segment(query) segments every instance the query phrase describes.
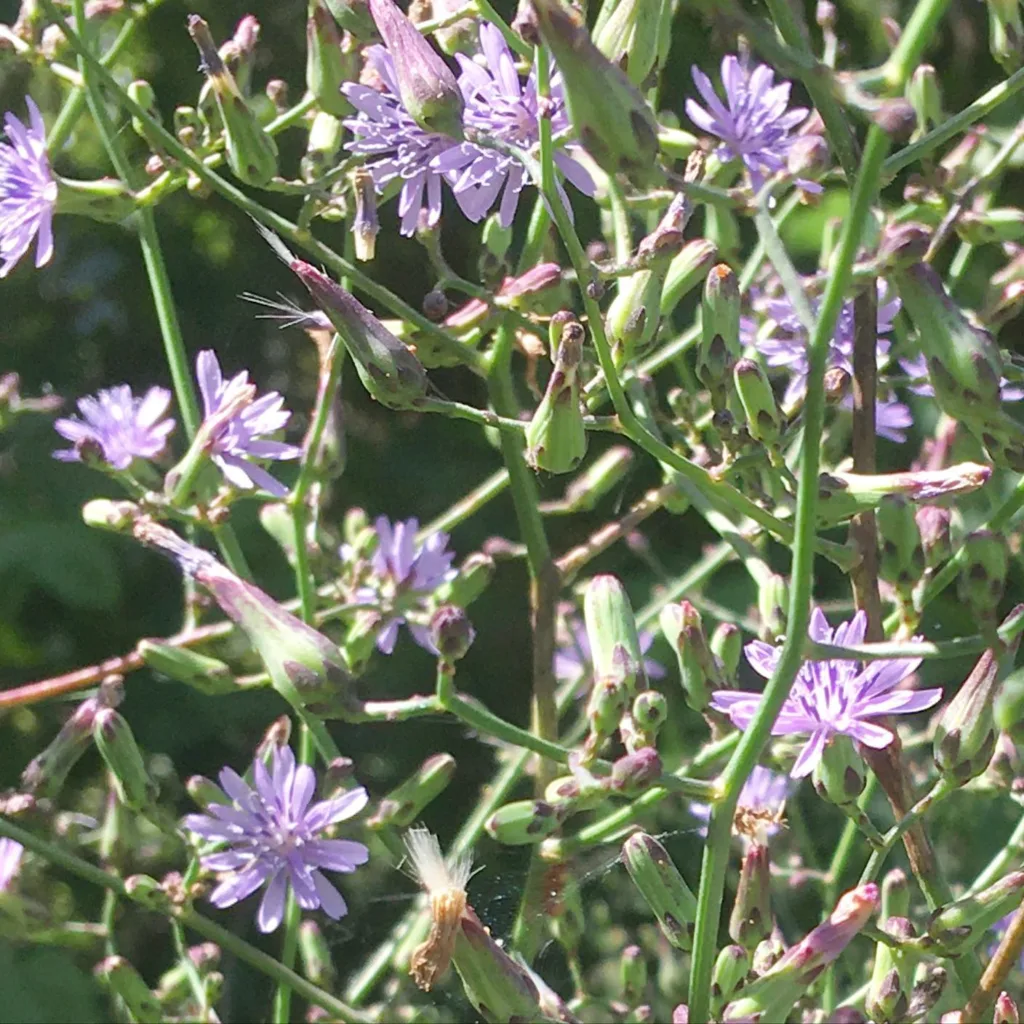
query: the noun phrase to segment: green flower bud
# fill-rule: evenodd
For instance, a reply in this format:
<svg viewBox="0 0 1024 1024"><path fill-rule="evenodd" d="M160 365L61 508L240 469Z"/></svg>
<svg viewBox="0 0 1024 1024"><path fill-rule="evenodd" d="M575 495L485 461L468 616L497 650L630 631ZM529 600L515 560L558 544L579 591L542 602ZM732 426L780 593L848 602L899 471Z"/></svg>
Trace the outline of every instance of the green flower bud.
<svg viewBox="0 0 1024 1024"><path fill-rule="evenodd" d="M161 116L156 101L155 93L150 83L145 80L139 79L130 83L127 89L128 96L137 104L146 110L152 119L161 122ZM163 148L159 141L154 141L154 135L148 124L133 114L131 121L133 131L147 142L154 151L161 152Z"/></svg>
<svg viewBox="0 0 1024 1024"><path fill-rule="evenodd" d="M615 445L604 452L574 479L566 488L564 498L565 512L591 511L601 499L621 483L629 471L634 459L634 450L624 445Z"/></svg>
<svg viewBox="0 0 1024 1024"><path fill-rule="evenodd" d="M986 332L972 326L947 294L939 277L930 266L919 263L892 275L905 309L914 322L922 349L927 359L929 374L939 406L951 416L969 424L986 422L1000 406L1000 381L1003 369L1001 353L993 338Z"/></svg>
<svg viewBox="0 0 1024 1024"><path fill-rule="evenodd" d="M594 673L595 685L606 680L614 680L622 683L629 697L634 697L637 691L647 689L647 681L634 616L624 587L616 577L601 573L590 580L584 598L584 620Z"/></svg>
<svg viewBox="0 0 1024 1024"><path fill-rule="evenodd" d="M539 32L550 48L562 76L568 112L577 138L600 167L610 175L623 174L636 186L655 185L664 179L657 165L659 147L657 122L640 92L621 69L609 61L593 43L580 16L557 0L535 0L533 7Z"/></svg>
<svg viewBox="0 0 1024 1024"><path fill-rule="evenodd" d="M444 583L436 592L436 599L441 603L455 605L459 607L468 607L483 593L490 584L496 571L496 564L492 556L479 552L475 552L467 556L458 569L457 574L453 579Z"/></svg>
<svg viewBox="0 0 1024 1024"><path fill-rule="evenodd" d="M879 574L882 579L902 588L909 588L921 578L926 564L923 545L913 506L909 499L899 493L883 497L876 514L876 520L879 537Z"/></svg>
<svg viewBox="0 0 1024 1024"><path fill-rule="evenodd" d="M424 809L446 789L454 776L457 764L451 754L441 753L427 758L417 771L382 798L375 812L366 821L367 828L376 829L387 827L407 827L420 817Z"/></svg>
<svg viewBox="0 0 1024 1024"><path fill-rule="evenodd" d="M927 567L933 570L952 555L952 546L950 530L951 510L940 506L927 505L916 508L915 519L918 527Z"/></svg>
<svg viewBox="0 0 1024 1024"><path fill-rule="evenodd" d="M603 744L615 731L618 727L629 697L629 691L625 679L626 668L621 669L622 678L611 677L595 681L588 701L587 714L589 732L585 748L586 755L591 758L596 756Z"/></svg>
<svg viewBox="0 0 1024 1024"><path fill-rule="evenodd" d="M464 657L475 639L475 631L468 617L463 609L454 605L441 605L433 614L429 625L431 642L443 661L452 664Z"/></svg>
<svg viewBox="0 0 1024 1024"><path fill-rule="evenodd" d="M771 904L770 860L767 846L757 843L750 843L744 853L735 900L729 923L729 933L734 942L751 952L771 933L773 922Z"/></svg>
<svg viewBox="0 0 1024 1024"><path fill-rule="evenodd" d="M924 1019L926 1014L936 1005L945 990L947 979L947 971L943 968L935 964L924 966L911 993L910 1003L907 1012L907 1019L915 1021Z"/></svg>
<svg viewBox="0 0 1024 1024"><path fill-rule="evenodd" d="M229 667L221 660L203 655L190 649L156 640L143 640L138 643L136 650L146 664L156 672L173 680L184 683L207 695L216 695L236 691L237 687Z"/></svg>
<svg viewBox="0 0 1024 1024"><path fill-rule="evenodd" d="M726 946L720 951L714 966L712 986L712 1012L716 1018L720 1016L722 1008L731 1001L736 992L742 987L751 968L751 956L742 945L731 944Z"/></svg>
<svg viewBox="0 0 1024 1024"><path fill-rule="evenodd" d="M781 440L783 423L771 385L764 371L756 361L742 357L735 364L733 371L733 381L745 415L748 432L753 439L771 447L777 446Z"/></svg>
<svg viewBox="0 0 1024 1024"><path fill-rule="evenodd" d="M539 843L561 826L562 819L558 809L542 800L521 800L504 805L487 820L485 828L492 837L504 845L522 845Z"/></svg>
<svg viewBox="0 0 1024 1024"><path fill-rule="evenodd" d="M446 135L458 140L463 138L462 120L464 101L454 74L413 23L392 0L369 0L370 12L388 50L394 58L396 78L403 106L415 122L426 131Z"/></svg>
<svg viewBox="0 0 1024 1024"><path fill-rule="evenodd" d="M883 1024L897 1024L908 1019L907 1014L915 969L921 958L919 954L903 945L897 949L879 941L876 946L873 968L865 1003L865 1007L873 1020ZM882 922L880 929L901 943L906 943L916 938L916 932L910 921L904 917L892 916Z"/></svg>
<svg viewBox="0 0 1024 1024"><path fill-rule="evenodd" d="M1024 736L1024 666L1011 673L1003 682L996 695L993 710L994 722L1000 731L1008 733L1016 743Z"/></svg>
<svg viewBox="0 0 1024 1024"><path fill-rule="evenodd" d="M68 774L88 747L91 741L93 724L98 711L105 706L104 702L94 696L81 702L50 744L27 765L21 776L21 785L28 792L38 797L55 798L62 788Z"/></svg>
<svg viewBox="0 0 1024 1024"><path fill-rule="evenodd" d="M694 239L686 243L670 262L662 288L660 310L662 319L670 316L684 297L705 280L708 273L718 254L717 247L708 239Z"/></svg>
<svg viewBox="0 0 1024 1024"><path fill-rule="evenodd" d="M85 524L92 527L120 533L129 532L139 512L138 506L131 502L125 501L114 501L107 499L93 499L85 504L82 509L82 517Z"/></svg>
<svg viewBox="0 0 1024 1024"><path fill-rule="evenodd" d="M702 303L701 337L698 349L696 370L698 378L711 393L715 409L724 408L726 381L733 364L740 356L739 332L740 304L739 284L735 274L728 265L721 263L711 269L706 279Z"/></svg>
<svg viewBox="0 0 1024 1024"><path fill-rule="evenodd" d="M390 408L401 409L413 407L427 393L428 381L426 371L416 356L375 317L347 291L311 265L294 257L275 235L261 227L261 232L278 255L287 264L309 291L315 303L328 317L352 357L363 384L371 396Z"/></svg>
<svg viewBox="0 0 1024 1024"><path fill-rule="evenodd" d="M1016 1003L1007 991L1001 991L996 1000L994 1009L993 1024L1020 1024L1020 1014Z"/></svg>
<svg viewBox="0 0 1024 1024"><path fill-rule="evenodd" d="M623 862L632 880L657 919L664 935L673 946L684 951L691 949L696 910L696 899L664 848L657 840L641 831L629 837L622 846Z"/></svg>
<svg viewBox="0 0 1024 1024"><path fill-rule="evenodd" d="M154 912L166 914L170 913L170 907L171 903L169 894L159 882L150 876L139 874L128 877L124 882L125 892L129 899L143 907Z"/></svg>
<svg viewBox="0 0 1024 1024"><path fill-rule="evenodd" d="M789 600L789 591L788 580L777 574L771 574L760 581L758 589L758 608L761 627L759 631L759 639L772 644L787 633L787 619Z"/></svg>
<svg viewBox="0 0 1024 1024"><path fill-rule="evenodd" d="M605 801L607 794L606 784L607 779L598 778L582 770L577 770L575 774L556 778L546 786L544 797L545 801L553 805L564 806L566 813L574 813L599 806Z"/></svg>
<svg viewBox="0 0 1024 1024"><path fill-rule="evenodd" d="M1019 0L987 0L989 19L989 46L993 57L1008 74L1020 67L1024 45L1024 23L1021 16L1021 6Z"/></svg>
<svg viewBox="0 0 1024 1024"><path fill-rule="evenodd" d="M97 747L110 772L120 802L131 810L146 811L152 806L157 794L157 786L148 773L141 754L127 721L113 709L104 707L98 710L93 720L93 737Z"/></svg>
<svg viewBox="0 0 1024 1024"><path fill-rule="evenodd" d="M1004 592L1008 569L1008 553L1005 540L997 534L987 530L979 530L968 535L963 544L962 565L958 581L958 596L976 618L986 623L993 621L1000 601Z"/></svg>
<svg viewBox="0 0 1024 1024"><path fill-rule="evenodd" d="M866 780L866 770L863 760L856 751L850 738L845 735L837 734L828 741L820 759L814 768L812 778L815 789L820 797L845 810L856 812L856 801L863 791Z"/></svg>
<svg viewBox="0 0 1024 1024"><path fill-rule="evenodd" d="M612 790L625 796L634 797L639 795L657 782L662 775L662 762L656 750L652 747L644 747L616 759L613 765L610 785Z"/></svg>
<svg viewBox="0 0 1024 1024"><path fill-rule="evenodd" d="M660 613L659 621L663 634L676 653L682 686L687 703L693 710L701 712L707 707L712 690L725 688L725 681L717 661L708 643L700 614L690 602L684 600L677 605L666 605Z"/></svg>
<svg viewBox="0 0 1024 1024"><path fill-rule="evenodd" d="M984 937L989 928L1011 911L1019 907L1024 890L1024 871L1017 871L1009 874L984 890L971 894L938 909L932 914L927 927L927 933L940 947L941 955L956 955L973 949Z"/></svg>
<svg viewBox="0 0 1024 1024"><path fill-rule="evenodd" d="M667 700L663 694L655 690L648 690L639 694L633 702L632 717L638 729L643 733L648 745L652 746L659 730L664 724L668 716L668 705Z"/></svg>
<svg viewBox="0 0 1024 1024"><path fill-rule="evenodd" d="M1024 211L1016 208L994 208L982 211L965 210L962 215L956 222L955 229L958 236L968 244L975 245L1020 241L1024 236Z"/></svg>
<svg viewBox="0 0 1024 1024"><path fill-rule="evenodd" d="M935 762L942 775L961 785L982 773L987 767L994 752L996 736L993 715L993 701L1001 676L999 660L991 649L983 653L968 677L956 694L943 710L935 729L933 750Z"/></svg>
<svg viewBox="0 0 1024 1024"><path fill-rule="evenodd" d="M353 108L340 90L343 83L358 78L358 59L355 50L343 50L341 35L336 21L322 0L310 0L307 26L306 89L316 98L320 110L337 118L342 118L352 113Z"/></svg>
<svg viewBox="0 0 1024 1024"><path fill-rule="evenodd" d="M631 1005L636 1005L642 998L647 985L648 975L646 959L643 950L638 945L630 945L625 948L621 955L619 964L621 993L624 1000Z"/></svg>
<svg viewBox="0 0 1024 1024"><path fill-rule="evenodd" d="M580 397L580 381L578 373L581 361L585 334L582 326L575 320L564 325L557 354L543 399L534 413L525 433L526 448L525 457L532 469L556 473L568 472L575 468L586 454L587 440Z"/></svg>
<svg viewBox="0 0 1024 1024"><path fill-rule="evenodd" d="M199 114L195 107L180 104L173 112L173 129L175 137L188 148L192 149L197 145L203 129L203 124Z"/></svg>
<svg viewBox="0 0 1024 1024"><path fill-rule="evenodd" d="M720 667L724 683L735 680L741 659L744 644L742 630L734 624L729 622L720 622L716 627L710 639L710 647Z"/></svg>
<svg viewBox="0 0 1024 1024"><path fill-rule="evenodd" d="M907 917L910 907L910 893L907 875L902 869L894 868L883 877L881 892L880 919L885 920L891 917Z"/></svg>
<svg viewBox="0 0 1024 1024"><path fill-rule="evenodd" d="M298 933L298 947L304 975L317 986L332 990L337 979L330 948L317 922L307 919L301 922Z"/></svg>
<svg viewBox="0 0 1024 1024"><path fill-rule="evenodd" d="M196 14L188 18L188 29L200 53L201 62L224 125L226 150L229 166L237 178L244 183L257 186L264 186L277 174L278 164L277 146L273 138L265 132L243 96L236 81L215 47L206 22Z"/></svg>
<svg viewBox="0 0 1024 1024"><path fill-rule="evenodd" d="M941 92L935 68L929 64L920 64L914 71L906 88L906 97L913 108L917 119L917 127L911 140L915 141L944 120Z"/></svg>
<svg viewBox="0 0 1024 1024"><path fill-rule="evenodd" d="M158 1024L164 1019L160 1003L133 965L122 956L109 956L100 962L93 971L97 979L116 996L123 1000L133 1019L143 1024Z"/></svg>
<svg viewBox="0 0 1024 1024"><path fill-rule="evenodd" d="M327 0L327 5L331 13L341 28L360 42L368 42L377 39L377 31L366 0Z"/></svg>
<svg viewBox="0 0 1024 1024"><path fill-rule="evenodd" d="M655 0L604 0L592 33L594 44L611 62L625 71L634 85L641 88L655 69L658 58L659 36L662 23L660 1Z"/></svg>
<svg viewBox="0 0 1024 1024"><path fill-rule="evenodd" d="M320 179L336 164L344 130L341 119L322 109L315 115L310 127L305 154L301 162L301 171L303 179L308 182L314 182Z"/></svg>
<svg viewBox="0 0 1024 1024"><path fill-rule="evenodd" d="M199 808L205 811L213 804L219 804L230 805L230 800L219 786L207 777L200 775L195 775L186 780L186 790L191 798Z"/></svg>

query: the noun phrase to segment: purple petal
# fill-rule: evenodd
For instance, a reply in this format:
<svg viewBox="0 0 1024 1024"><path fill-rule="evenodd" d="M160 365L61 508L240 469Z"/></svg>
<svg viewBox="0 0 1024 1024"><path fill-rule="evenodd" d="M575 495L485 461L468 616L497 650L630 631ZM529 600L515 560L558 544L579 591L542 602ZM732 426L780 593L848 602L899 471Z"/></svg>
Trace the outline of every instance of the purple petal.
<svg viewBox="0 0 1024 1024"><path fill-rule="evenodd" d="M275 931L283 920L287 887L287 875L283 869L278 871L270 881L260 905L257 917L257 925L260 931L266 934Z"/></svg>

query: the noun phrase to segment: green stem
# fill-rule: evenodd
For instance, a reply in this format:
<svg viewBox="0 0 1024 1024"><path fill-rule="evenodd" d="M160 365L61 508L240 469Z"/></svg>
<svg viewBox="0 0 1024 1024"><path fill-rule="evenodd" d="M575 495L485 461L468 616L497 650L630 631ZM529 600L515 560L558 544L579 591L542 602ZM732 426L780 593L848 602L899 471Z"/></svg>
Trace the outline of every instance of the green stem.
<svg viewBox="0 0 1024 1024"><path fill-rule="evenodd" d="M886 62L883 70L886 84L892 94L900 94L909 77L917 66L925 49L936 37L938 24L949 5L950 0L919 0L901 34L898 43Z"/></svg>
<svg viewBox="0 0 1024 1024"><path fill-rule="evenodd" d="M838 248L808 348L808 369L791 575L791 595L788 616L788 634L776 668L764 692L756 716L744 732L737 749L720 779L721 801L713 806L702 866L690 978L690 1017L697 1024L708 1020L711 980L730 844L731 825L741 789L757 761L802 664L814 579L814 549L820 451L825 409L824 379L830 341L848 287L861 236L876 194L889 139L875 126L869 132Z"/></svg>

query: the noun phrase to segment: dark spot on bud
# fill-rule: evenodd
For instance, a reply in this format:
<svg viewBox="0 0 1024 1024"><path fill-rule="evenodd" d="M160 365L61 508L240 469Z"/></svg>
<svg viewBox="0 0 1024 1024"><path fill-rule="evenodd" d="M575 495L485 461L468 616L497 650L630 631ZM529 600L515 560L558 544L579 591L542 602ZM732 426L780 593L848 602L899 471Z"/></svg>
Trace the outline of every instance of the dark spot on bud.
<svg viewBox="0 0 1024 1024"><path fill-rule="evenodd" d="M604 284L599 280L596 279L589 282L586 287L588 297L595 301L599 300L603 297L605 289Z"/></svg>
<svg viewBox="0 0 1024 1024"><path fill-rule="evenodd" d="M684 931L678 920L673 914L667 912L662 915L662 923L664 927L672 933L675 937L680 938L684 935Z"/></svg>
<svg viewBox="0 0 1024 1024"><path fill-rule="evenodd" d="M757 421L759 429L763 434L775 428L776 424L775 420L766 410L760 410L757 416Z"/></svg>
<svg viewBox="0 0 1024 1024"><path fill-rule="evenodd" d="M844 773L844 792L852 798L857 798L864 789L865 781L864 777L851 766L847 766Z"/></svg>

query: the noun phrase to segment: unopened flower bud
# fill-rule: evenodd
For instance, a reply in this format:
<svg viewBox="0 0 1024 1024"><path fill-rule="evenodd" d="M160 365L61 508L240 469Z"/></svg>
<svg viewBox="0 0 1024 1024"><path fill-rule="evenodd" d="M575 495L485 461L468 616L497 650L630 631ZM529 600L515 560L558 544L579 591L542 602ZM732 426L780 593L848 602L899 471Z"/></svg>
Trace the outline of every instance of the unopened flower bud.
<svg viewBox="0 0 1024 1024"><path fill-rule="evenodd" d="M906 88L906 97L914 111L917 123L917 127L914 133L915 139L920 137L944 120L941 92L935 68L929 64L920 64L914 71Z"/></svg>
<svg viewBox="0 0 1024 1024"><path fill-rule="evenodd" d="M187 779L185 785L186 790L193 801L200 809L206 811L211 805L218 804L230 805L230 801L222 789L213 780L201 775L194 775Z"/></svg>
<svg viewBox="0 0 1024 1024"><path fill-rule="evenodd" d="M813 783L818 795L844 809L855 809L857 799L863 791L866 779L866 770L863 760L857 753L849 737L837 734L830 739L813 771Z"/></svg>
<svg viewBox="0 0 1024 1024"><path fill-rule="evenodd" d="M989 47L993 57L1008 74L1020 67L1024 48L1024 24L1019 0L987 0L989 19Z"/></svg>
<svg viewBox="0 0 1024 1024"><path fill-rule="evenodd" d="M525 457L532 468L553 473L569 472L579 464L586 452L587 440L581 403L579 370L582 357L585 331L578 321L570 321L563 326L558 350L542 401L534 413L525 433L526 448Z"/></svg>
<svg viewBox="0 0 1024 1024"><path fill-rule="evenodd" d="M993 1024L1020 1024L1020 1014L1015 1000L1005 991L1001 991L995 1002Z"/></svg>
<svg viewBox="0 0 1024 1024"><path fill-rule="evenodd" d="M662 319L670 316L684 297L706 280L706 276L717 258L718 252L716 245L706 238L689 240L678 253L674 256L669 264L662 287L660 310Z"/></svg>
<svg viewBox="0 0 1024 1024"><path fill-rule="evenodd" d="M558 0L534 0L532 6L539 31L550 48L563 79L563 90L575 135L600 167L612 176L622 173L636 185L657 184L664 178L657 166L658 130L654 116L642 95L623 70L609 61L593 43L581 16Z"/></svg>
<svg viewBox="0 0 1024 1024"><path fill-rule="evenodd" d="M894 948L880 941L876 945L875 957L865 1005L873 1020L884 1022L906 1021L915 968L920 959L920 955L903 946ZM880 930L901 944L916 938L915 928L906 917L891 916L880 923Z"/></svg>
<svg viewBox="0 0 1024 1024"><path fill-rule="evenodd" d="M301 162L301 171L303 179L308 182L316 182L321 178L336 164L344 130L341 119L321 109L314 117L309 131L306 150Z"/></svg>
<svg viewBox="0 0 1024 1024"><path fill-rule="evenodd" d="M142 78L130 83L127 89L128 96L148 113L153 120L160 122L161 116L156 101L155 93L150 83ZM131 121L133 131L142 138L156 151L162 150L162 144L156 139L152 130L147 123L137 116L133 114Z"/></svg>
<svg viewBox="0 0 1024 1024"><path fill-rule="evenodd" d="M687 702L695 711L702 712L708 705L711 690L724 688L725 682L714 654L709 645L700 614L690 602L684 600L677 605L666 605L658 618L663 634L676 653L682 685Z"/></svg>
<svg viewBox="0 0 1024 1024"><path fill-rule="evenodd" d="M903 494L890 494L883 498L876 512L876 520L880 544L879 574L881 578L901 588L909 588L919 580L925 568L925 555L913 505Z"/></svg>
<svg viewBox="0 0 1024 1024"><path fill-rule="evenodd" d="M649 835L641 832L632 835L623 843L622 854L623 862L632 880L657 919L664 935L674 947L686 951L691 949L696 910L696 899L662 845Z"/></svg>
<svg viewBox="0 0 1024 1024"><path fill-rule="evenodd" d="M402 105L415 122L426 131L446 135L459 141L464 137L462 120L464 101L454 74L413 23L392 0L369 0L370 11L388 50L394 59L395 72Z"/></svg>
<svg viewBox="0 0 1024 1024"><path fill-rule="evenodd" d="M742 630L732 622L720 622L716 627L710 639L710 647L717 660L725 683L735 680L741 659L744 644Z"/></svg>
<svg viewBox="0 0 1024 1024"><path fill-rule="evenodd" d="M668 715L668 705L665 695L655 690L648 690L640 693L633 702L632 715L634 722L643 735L648 745L653 745L658 732L667 719Z"/></svg>
<svg viewBox="0 0 1024 1024"><path fill-rule="evenodd" d="M961 239L971 245L978 245L1020 241L1024 236L1024 211L1017 208L991 208L986 210L966 210L956 223L956 232Z"/></svg>
<svg viewBox="0 0 1024 1024"><path fill-rule="evenodd" d="M772 927L770 864L768 847L759 843L750 843L744 853L736 895L729 923L729 934L733 941L751 952L771 933Z"/></svg>
<svg viewBox="0 0 1024 1024"><path fill-rule="evenodd" d="M721 1009L732 1000L734 996L744 983L751 968L751 956L742 945L730 944L722 948L714 964L712 987L712 1008L716 1017L720 1016Z"/></svg>
<svg viewBox="0 0 1024 1024"><path fill-rule="evenodd" d="M647 983L647 964L643 950L638 945L630 945L624 949L620 958L620 980L622 996L629 1004L634 1005L642 999Z"/></svg>
<svg viewBox="0 0 1024 1024"><path fill-rule="evenodd" d="M341 91L342 84L356 78L358 71L358 63L355 51L343 50L341 35L337 23L323 0L312 0L307 24L306 89L316 98L319 109L337 118L345 117L352 112L353 108Z"/></svg>
<svg viewBox="0 0 1024 1024"><path fill-rule="evenodd" d="M995 697L993 713L995 723L999 730L1008 733L1018 743L1024 736L1024 667L1013 672L1004 680Z"/></svg>
<svg viewBox="0 0 1024 1024"><path fill-rule="evenodd" d="M248 105L237 83L215 47L206 22L196 14L188 18L188 29L200 53L201 63L214 96L224 125L226 151L230 168L239 180L251 185L264 186L277 174L278 162L277 147L273 137L267 134Z"/></svg>
<svg viewBox="0 0 1024 1024"><path fill-rule="evenodd" d="M467 653L475 638L475 631L468 617L463 609L454 605L446 604L438 608L431 617L430 626L430 638L435 648L444 660L451 663L461 659Z"/></svg>
<svg viewBox="0 0 1024 1024"><path fill-rule="evenodd" d="M943 955L956 955L974 948L982 939L989 928L1011 911L1019 907L1024 889L1024 871L1015 871L979 892L971 894L938 909L929 920L927 932L939 945Z"/></svg>
<svg viewBox="0 0 1024 1024"><path fill-rule="evenodd" d="M367 827L374 829L385 827L407 827L420 817L424 809L446 789L454 776L456 765L455 759L449 754L443 753L430 756L416 772L383 797L373 815L366 820Z"/></svg>
<svg viewBox="0 0 1024 1024"><path fill-rule="evenodd" d="M915 510L915 517L919 530L926 563L929 569L934 569L952 555L952 546L950 529L951 517L950 509L933 505L924 505Z"/></svg>
<svg viewBox="0 0 1024 1024"><path fill-rule="evenodd" d="M989 764L994 750L996 734L993 717L993 700L1000 678L1000 662L992 650L987 650L982 655L966 680L942 712L935 729L933 750L936 764L942 774L958 784L962 784L982 773Z"/></svg>
<svg viewBox="0 0 1024 1024"><path fill-rule="evenodd" d="M758 362L742 357L735 364L733 371L734 385L745 414L748 432L753 439L769 446L778 446L782 435L782 419L769 379Z"/></svg>
<svg viewBox="0 0 1024 1024"><path fill-rule="evenodd" d="M623 445L616 445L606 450L574 479L566 488L564 498L567 511L588 511L595 507L600 500L617 486L624 478L632 465L634 457L633 449Z"/></svg>
<svg viewBox="0 0 1024 1024"><path fill-rule="evenodd" d="M714 408L724 408L726 383L731 368L740 355L739 333L740 299L738 278L728 265L720 263L708 273L703 294L702 309L702 332L697 354L696 373L702 384L710 390Z"/></svg>
<svg viewBox="0 0 1024 1024"><path fill-rule="evenodd" d="M623 678L596 678L593 685L587 707L587 715L589 732L585 749L590 757L596 756L603 744L615 731L618 727L627 703L629 694L623 673Z"/></svg>
<svg viewBox="0 0 1024 1024"><path fill-rule="evenodd" d="M759 639L772 644L786 634L789 599L789 588L787 580L783 577L773 573L760 581L758 591L758 607L760 622Z"/></svg>
<svg viewBox="0 0 1024 1024"><path fill-rule="evenodd" d="M542 800L523 800L506 804L488 818L485 827L487 832L499 842L505 845L521 845L538 843L551 834L561 825L561 818L557 808Z"/></svg>
<svg viewBox="0 0 1024 1024"><path fill-rule="evenodd" d="M444 582L435 593L438 601L464 608L473 603L486 589L490 584L496 571L496 564L492 556L481 552L474 552L465 558L452 579Z"/></svg>
<svg viewBox="0 0 1024 1024"><path fill-rule="evenodd" d="M958 596L978 621L990 622L994 619L997 607L1004 593L1008 569L1008 553L1005 541L1000 535L988 530L976 530L964 540L961 569L958 581Z"/></svg>
<svg viewBox="0 0 1024 1024"><path fill-rule="evenodd" d="M131 502L125 501L114 501L107 499L93 499L84 505L82 511L82 518L86 525L115 532L129 532L139 512L138 506Z"/></svg>
<svg viewBox="0 0 1024 1024"><path fill-rule="evenodd" d="M621 681L630 697L647 688L647 680L643 666L644 662L632 609L624 587L616 577L603 573L590 579L584 598L584 623L591 652L595 683L605 680Z"/></svg>
<svg viewBox="0 0 1024 1024"><path fill-rule="evenodd" d="M164 1017L161 1005L140 974L128 960L121 956L109 956L100 962L94 969L94 973L98 980L116 996L123 1000L126 1007L134 1019L144 1024L158 1024Z"/></svg>
<svg viewBox="0 0 1024 1024"><path fill-rule="evenodd" d="M93 719L93 738L100 753L109 768L120 802L133 811L145 811L151 807L157 795L157 786L149 774L128 723L118 712L110 708L100 708Z"/></svg>
<svg viewBox="0 0 1024 1024"><path fill-rule="evenodd" d="M656 750L652 747L645 747L617 759L613 765L610 786L615 792L632 797L639 795L659 780L662 773L662 762Z"/></svg>
<svg viewBox="0 0 1024 1024"><path fill-rule="evenodd" d="M937 1002L944 992L947 980L947 971L939 965L929 965L924 968L922 973L912 989L910 1003L907 1012L907 1020L921 1020Z"/></svg>
<svg viewBox="0 0 1024 1024"><path fill-rule="evenodd" d="M58 795L71 769L89 746L96 714L105 704L95 697L91 697L81 702L48 746L27 765L21 776L21 783L25 790L37 796L53 798Z"/></svg>
<svg viewBox="0 0 1024 1024"><path fill-rule="evenodd" d="M907 917L910 910L910 892L908 879L906 873L902 869L894 868L883 877L881 888L881 895L880 916L883 921L891 917Z"/></svg>
<svg viewBox="0 0 1024 1024"><path fill-rule="evenodd" d="M141 640L137 646L137 651L147 665L157 673L187 685L207 695L215 695L236 691L237 687L228 665L219 659L210 657L184 647L155 640Z"/></svg>

